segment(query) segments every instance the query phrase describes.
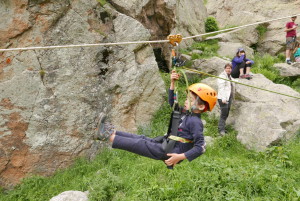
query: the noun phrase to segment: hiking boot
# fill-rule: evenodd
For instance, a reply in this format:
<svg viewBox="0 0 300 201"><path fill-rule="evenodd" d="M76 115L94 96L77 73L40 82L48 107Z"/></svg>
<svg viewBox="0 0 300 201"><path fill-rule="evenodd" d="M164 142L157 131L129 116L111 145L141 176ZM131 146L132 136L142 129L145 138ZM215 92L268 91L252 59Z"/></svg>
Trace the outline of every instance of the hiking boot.
<svg viewBox="0 0 300 201"><path fill-rule="evenodd" d="M107 141L109 141L108 140L112 133L113 134L115 130L114 131L114 126L108 122L106 122L106 118L107 118L105 114L101 113L99 116L99 119L95 135L94 136L94 140Z"/></svg>
<svg viewBox="0 0 300 201"><path fill-rule="evenodd" d="M245 78L249 80L252 79L251 75L249 74L247 74L243 76L245 77Z"/></svg>
<svg viewBox="0 0 300 201"><path fill-rule="evenodd" d="M291 60L286 60L286 63L290 65L292 64Z"/></svg>
<svg viewBox="0 0 300 201"><path fill-rule="evenodd" d="M247 75L244 74L242 75L241 75L238 77L242 79L247 78L245 76Z"/></svg>

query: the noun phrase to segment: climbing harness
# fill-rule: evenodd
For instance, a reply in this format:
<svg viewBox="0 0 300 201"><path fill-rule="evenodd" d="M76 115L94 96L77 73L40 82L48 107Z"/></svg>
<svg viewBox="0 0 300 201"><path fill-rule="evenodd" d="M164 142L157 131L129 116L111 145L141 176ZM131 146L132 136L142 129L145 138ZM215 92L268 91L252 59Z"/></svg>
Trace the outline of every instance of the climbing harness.
<svg viewBox="0 0 300 201"><path fill-rule="evenodd" d="M171 134L168 138L173 140L178 141L182 143L193 143L193 141L191 140L176 136L172 135Z"/></svg>

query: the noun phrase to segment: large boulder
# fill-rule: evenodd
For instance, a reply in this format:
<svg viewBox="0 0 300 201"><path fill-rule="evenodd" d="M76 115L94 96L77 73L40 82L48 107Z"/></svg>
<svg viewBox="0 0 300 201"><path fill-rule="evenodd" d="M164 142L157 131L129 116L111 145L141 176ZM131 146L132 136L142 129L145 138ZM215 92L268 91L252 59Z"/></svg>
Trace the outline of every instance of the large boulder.
<svg viewBox="0 0 300 201"><path fill-rule="evenodd" d="M237 139L243 143L248 148L260 151L271 145L275 144L283 140L292 138L300 127L300 99L289 97L274 93L253 88L239 84L236 84L236 98L232 105L232 109L227 123L231 123L238 132ZM275 84L260 74L255 74L253 78L250 81L245 79L238 79L239 83L250 85L264 89L273 91L291 96L300 97L300 94L286 85L279 84ZM217 89L217 80L214 78L208 78L202 81Z"/></svg>
<svg viewBox="0 0 300 201"><path fill-rule="evenodd" d="M244 25L278 18L288 16L299 13L300 5L298 1L267 0L265 1L250 0L246 2L242 1L228 0L216 0L214 1L208 1L206 5L208 14L214 16L217 20L221 28L222 27L227 27ZM264 34L259 36L257 42L253 43L255 45L259 44L258 51L264 53L269 53L273 55L284 51L285 39L285 24L291 20L287 18L282 20L274 21L264 25L267 27L267 32ZM251 31L251 28L244 29L247 30L244 35L245 38L252 38L257 35L257 31ZM253 26L256 27L257 25Z"/></svg>
<svg viewBox="0 0 300 201"><path fill-rule="evenodd" d="M291 65L290 65L286 63L278 63L273 66L278 69L281 76L286 77L299 77L300 75L300 63L294 63Z"/></svg>
<svg viewBox="0 0 300 201"><path fill-rule="evenodd" d="M151 40L166 40L168 35L180 34L184 37L201 34L205 32L204 25L205 19L207 15L206 9L202 1L184 0L186 1L168 0L132 0L128 1L116 0L111 0L110 3L120 12L126 15L134 18L141 22L146 28L150 30L151 36ZM171 62L170 47L170 43L159 43L157 44L152 44L157 52L157 57L162 57L164 61L161 63L167 63L162 68L170 68ZM183 48L191 45L194 41L192 38L187 40L183 40L179 45Z"/></svg>
<svg viewBox="0 0 300 201"><path fill-rule="evenodd" d="M207 73L215 75L219 75L223 70L224 72L224 68L226 64L232 62L229 60L220 58L215 56L216 57L214 57L207 59L199 59L193 60L193 62L192 67L197 70Z"/></svg>
<svg viewBox="0 0 300 201"><path fill-rule="evenodd" d="M23 178L30 174L50 175L58 169L66 167L72 163L74 159L81 156L90 158L100 151L102 144L92 140L100 111L107 113L116 127L126 131L136 132L138 126L149 122L153 114L160 106L164 99L165 87L159 73L152 47L146 44L135 44L125 46L70 48L1 53L0 74L0 168L0 186L9 187L16 184ZM79 44L84 43L100 43L122 41L149 40L151 35L147 29L138 21L116 11L108 4L103 7L95 0L82 0L69 2L68 0L58 2L51 0L49 1L23 1L19 4L14 1L5 1L0 3L2 9L3 4L12 14L6 16L8 20L14 21L19 15L12 12L24 12L24 28L16 28L17 34L10 33L6 20L0 22L1 33L6 33L6 36L1 36L1 48L12 47Z"/></svg>
<svg viewBox="0 0 300 201"><path fill-rule="evenodd" d="M221 42L225 42L242 43L244 47L245 46L250 46L254 44L256 44L259 39L259 35L258 34L255 26L249 26L251 27L236 29L228 32L224 32L219 34L215 36L207 37L206 40L216 39L220 41Z"/></svg>
<svg viewBox="0 0 300 201"><path fill-rule="evenodd" d="M74 200L79 201L88 201L88 192L74 191L66 191L64 192L63 192L56 196L50 199L50 201L76 201Z"/></svg>
<svg viewBox="0 0 300 201"><path fill-rule="evenodd" d="M253 58L254 54L254 53L253 49L248 47L241 43L227 42L220 42L218 43L220 47L218 51L218 55L225 57L231 58L231 59L235 57L237 52L238 47L239 48L241 48L245 49L245 51L248 59L249 58Z"/></svg>

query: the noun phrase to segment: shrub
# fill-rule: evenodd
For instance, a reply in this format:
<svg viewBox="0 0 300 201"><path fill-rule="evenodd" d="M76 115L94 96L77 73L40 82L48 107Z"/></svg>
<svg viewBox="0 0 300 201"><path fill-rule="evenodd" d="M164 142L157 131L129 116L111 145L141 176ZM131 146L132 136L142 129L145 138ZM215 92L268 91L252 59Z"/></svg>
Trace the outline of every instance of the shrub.
<svg viewBox="0 0 300 201"><path fill-rule="evenodd" d="M256 27L256 29L258 32L259 37L260 39L263 38L263 37L267 31L267 26L263 24L259 25Z"/></svg>
<svg viewBox="0 0 300 201"><path fill-rule="evenodd" d="M216 19L213 17L211 16L207 18L205 22L205 30L208 34L208 32L218 31L219 29Z"/></svg>

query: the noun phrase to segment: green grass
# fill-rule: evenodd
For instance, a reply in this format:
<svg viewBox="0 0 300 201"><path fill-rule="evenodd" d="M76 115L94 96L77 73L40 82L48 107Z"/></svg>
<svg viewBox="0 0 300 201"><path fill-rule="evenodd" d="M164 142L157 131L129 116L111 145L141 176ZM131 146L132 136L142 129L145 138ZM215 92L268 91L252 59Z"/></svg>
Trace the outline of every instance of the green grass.
<svg viewBox="0 0 300 201"><path fill-rule="evenodd" d="M281 63L285 61L285 59L284 55L281 55L281 54L276 57L274 57L268 54L260 55L262 54L255 54L254 59L255 62L253 67L251 70L252 72L257 74L258 73L263 74L265 77L278 84L283 84L287 85L291 87L297 91L300 92L300 78L294 77L284 77L280 76L280 73L278 69L274 67L275 62L276 63Z"/></svg>
<svg viewBox="0 0 300 201"><path fill-rule="evenodd" d="M192 60L199 59L210 58L214 56L218 56L217 52L219 48L218 41L219 40L216 39L212 40L208 40L206 41L193 43L192 46L186 49L181 49L180 52L186 54L191 54L189 53L193 50L200 50L204 52L201 54L192 54Z"/></svg>
<svg viewBox="0 0 300 201"><path fill-rule="evenodd" d="M99 5L103 6L108 2L105 0L96 0L101 4Z"/></svg>
<svg viewBox="0 0 300 201"><path fill-rule="evenodd" d="M69 190L89 191L89 197L90 201L109 200L136 201L143 200L242 200L288 200L295 201L300 199L300 132L292 142L270 148L263 152L256 152L246 149L236 138L237 133L228 125L229 134L222 138L218 138L217 128L218 120L205 114L201 117L206 120L205 135L216 137L213 145L208 148L206 153L192 162L185 161L175 167L173 171L167 169L162 161L157 161L133 154L125 151L106 148L92 161L79 158L72 167L58 171L51 177L32 176L26 179L12 191L0 191L0 201L45 201L62 192ZM154 137L166 133L171 111L166 99L160 110L155 115L150 125L139 128L140 132L146 131L147 135ZM184 101L185 82L179 81L180 102ZM169 74L161 73L164 79L169 85ZM192 79L191 83L201 80L197 77Z"/></svg>

